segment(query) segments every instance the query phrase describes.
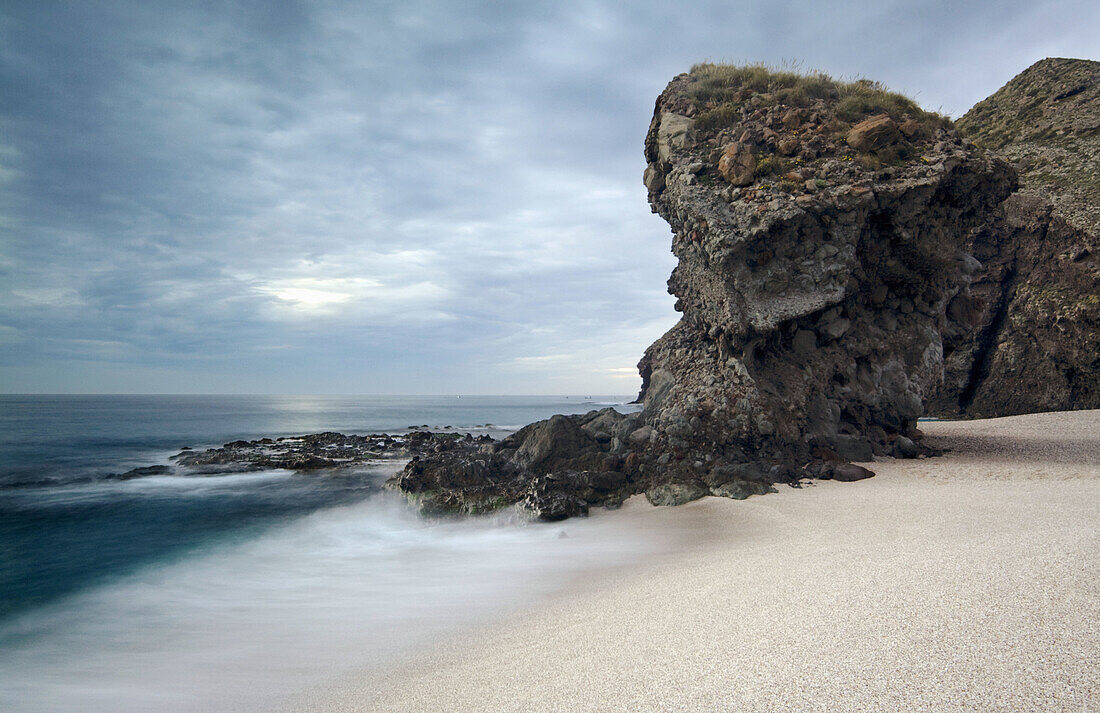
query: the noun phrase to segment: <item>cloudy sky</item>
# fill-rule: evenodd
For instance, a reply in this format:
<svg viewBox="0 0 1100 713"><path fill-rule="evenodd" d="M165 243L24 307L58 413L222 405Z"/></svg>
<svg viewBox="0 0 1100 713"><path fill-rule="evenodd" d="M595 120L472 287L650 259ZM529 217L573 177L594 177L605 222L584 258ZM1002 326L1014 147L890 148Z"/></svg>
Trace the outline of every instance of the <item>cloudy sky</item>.
<svg viewBox="0 0 1100 713"><path fill-rule="evenodd" d="M639 386L634 366L645 347L677 320L664 284L674 263L667 225L649 211L641 181L643 140L655 98L670 78L699 61L797 63L845 78L871 76L913 96L925 107L958 116L1031 63L1046 56L1100 57L1100 3L1078 2L891 2L631 2L591 1L519 2L219 0L212 2L6 0L0 7L0 392L314 393L630 393Z"/></svg>

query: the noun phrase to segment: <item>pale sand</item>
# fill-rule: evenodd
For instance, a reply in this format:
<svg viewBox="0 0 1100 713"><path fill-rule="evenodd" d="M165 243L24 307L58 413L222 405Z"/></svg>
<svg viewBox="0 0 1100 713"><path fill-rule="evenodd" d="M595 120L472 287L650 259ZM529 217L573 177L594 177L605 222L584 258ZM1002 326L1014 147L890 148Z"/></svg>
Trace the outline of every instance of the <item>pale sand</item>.
<svg viewBox="0 0 1100 713"><path fill-rule="evenodd" d="M639 567L575 585L551 603L402 663L394 671L364 675L362 680L303 703L304 711L571 711L1100 711L1100 411L1016 417L976 422L922 423L931 443L954 450L940 459L874 462L877 478L852 484L829 482L738 502L710 497L679 508L654 508L635 499L613 517L636 518L674 538L670 550Z"/></svg>

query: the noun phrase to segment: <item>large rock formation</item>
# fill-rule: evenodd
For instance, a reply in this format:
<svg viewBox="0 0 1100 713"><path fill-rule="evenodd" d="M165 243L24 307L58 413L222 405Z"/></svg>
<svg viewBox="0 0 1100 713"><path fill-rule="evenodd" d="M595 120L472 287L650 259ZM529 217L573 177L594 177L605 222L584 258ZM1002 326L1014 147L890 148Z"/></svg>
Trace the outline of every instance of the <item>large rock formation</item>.
<svg viewBox="0 0 1100 713"><path fill-rule="evenodd" d="M867 461L877 453L913 457L925 452L914 424L942 375L942 332L950 306L972 304L967 285L980 264L961 250L969 231L983 224L1016 185L1013 169L960 137L949 122L870 82L841 84L824 77L770 72L764 69L702 65L674 79L658 99L645 147L648 164L644 177L653 209L670 222L678 265L668 283L683 319L645 353L641 363L643 412L625 416L610 409L535 423L496 445L415 459L392 483L434 511L479 511L519 501L548 520L584 512L592 505L614 505L630 494L644 491L655 504L676 504L708 494L743 497L808 476L854 480L873 474L846 461Z"/></svg>
<svg viewBox="0 0 1100 713"><path fill-rule="evenodd" d="M981 225L1015 186L1012 170L961 139L949 123L867 82L843 86L821 78L762 74L756 70L705 65L675 79L659 98L646 144L651 205L671 224L678 264L668 284L684 317L647 352L641 363L646 421L654 427L656 450L710 462L808 460L816 454L834 454L845 460L869 460L873 453L913 453L914 424L943 370L941 333L948 304L967 299L967 284L978 263L959 249L970 230ZM753 185L738 189L720 169L724 157L747 152L757 157Z"/></svg>
<svg viewBox="0 0 1100 713"><path fill-rule="evenodd" d="M945 334L945 388L932 399L929 410L943 415L984 417L1053 410L1100 408L1100 62L1048 58L1028 68L992 96L976 105L959 122L960 129L977 143L1015 165L1020 174L1021 189L1009 198L990 223L972 236L963 247L983 263L971 287L973 299L953 306Z"/></svg>

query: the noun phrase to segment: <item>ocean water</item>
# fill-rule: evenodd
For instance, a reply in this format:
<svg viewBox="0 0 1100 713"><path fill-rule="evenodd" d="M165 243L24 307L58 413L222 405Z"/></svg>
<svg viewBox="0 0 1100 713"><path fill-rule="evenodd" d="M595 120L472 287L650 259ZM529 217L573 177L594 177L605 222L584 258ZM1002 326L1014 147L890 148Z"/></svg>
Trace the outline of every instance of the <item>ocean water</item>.
<svg viewBox="0 0 1100 713"><path fill-rule="evenodd" d="M394 661L402 653L539 599L587 571L645 556L656 547L651 535L624 527L607 513L554 525L533 522L513 511L467 520L427 520L418 515L398 496L379 487L400 463L366 466L338 476L299 475L281 470L207 476L172 474L117 481L109 476L139 466L163 464L183 446L203 448L234 440L329 431L350 433L401 432L413 426L500 433L555 413L578 413L610 405L626 410L629 397L390 397L0 396L0 711L262 711L311 686Z"/></svg>

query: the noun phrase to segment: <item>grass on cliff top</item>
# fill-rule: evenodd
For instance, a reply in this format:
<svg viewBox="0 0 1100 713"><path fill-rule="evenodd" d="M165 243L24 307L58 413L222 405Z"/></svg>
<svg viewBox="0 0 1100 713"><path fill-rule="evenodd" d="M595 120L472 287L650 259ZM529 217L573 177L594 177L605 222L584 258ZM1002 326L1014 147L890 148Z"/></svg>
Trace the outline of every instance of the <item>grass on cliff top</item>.
<svg viewBox="0 0 1100 713"><path fill-rule="evenodd" d="M739 119L741 105L747 96L759 95L769 103L805 108L820 99L833 105L833 111L840 121L855 124L870 116L885 113L896 119L908 116L918 121L932 134L937 129L950 126L950 120L941 115L923 110L917 103L905 96L888 90L880 83L864 79L851 82L838 81L823 72L813 71L805 73L792 69L776 69L763 64L737 66L733 65L703 63L694 65L689 73L692 79L687 90L689 96L703 106L696 118L696 126L702 130L722 128Z"/></svg>

